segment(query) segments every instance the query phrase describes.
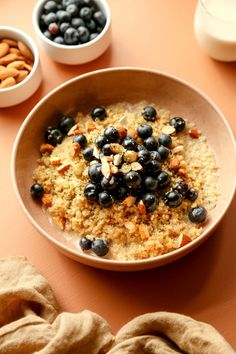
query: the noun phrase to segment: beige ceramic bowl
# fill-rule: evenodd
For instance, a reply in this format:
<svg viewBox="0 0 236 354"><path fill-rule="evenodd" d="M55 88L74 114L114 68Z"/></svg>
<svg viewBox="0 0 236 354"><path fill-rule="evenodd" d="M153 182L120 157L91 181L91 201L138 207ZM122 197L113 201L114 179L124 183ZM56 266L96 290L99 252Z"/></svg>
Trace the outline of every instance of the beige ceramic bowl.
<svg viewBox="0 0 236 354"><path fill-rule="evenodd" d="M83 75L67 82L51 92L38 103L28 116L21 127L15 142L12 157L12 176L15 190L21 206L29 219L39 232L43 235L61 251L68 256L82 263L98 268L121 271L131 271L152 268L172 262L188 253L205 241L224 215L233 197L235 191L236 173L236 149L233 135L227 122L217 107L203 94L185 82L172 76L164 74L159 72L133 68L116 68L97 71ZM221 194L216 207L210 214L210 218L201 236L187 245L170 253L150 259L137 261L115 261L96 257L84 254L73 242L66 240L65 235L56 226L49 222L47 215L42 211L41 206L33 201L29 191L32 184L32 171L36 166L36 162L39 155L39 145L43 141L45 128L57 121L62 114L74 114L80 110L87 110L96 105L104 105L121 101L136 102L144 99L155 102L160 106L171 110L172 114L183 116L196 123L201 130L207 137L209 143L214 150L217 162L220 167L220 190Z"/></svg>
<svg viewBox="0 0 236 354"><path fill-rule="evenodd" d="M65 64L73 65L82 64L91 61L97 58L105 52L109 45L111 40L111 15L109 6L106 0L94 0L98 7L98 8L102 10L105 15L107 19L106 24L102 31L96 38L91 41L84 44L74 45L64 45L58 44L52 41L45 37L41 30L39 26L39 21L42 10L46 0L38 0L33 10L32 20L34 29L38 37L40 44L51 58L56 61Z"/></svg>
<svg viewBox="0 0 236 354"><path fill-rule="evenodd" d="M6 88L0 90L0 107L7 107L15 105L20 103L24 101L34 94L38 88L42 80L42 74L40 62L38 49L36 45L29 35L19 29L7 26L0 26L0 39L5 38L9 38L17 41L19 40L26 44L33 54L34 58L34 63L33 68L29 75L22 81L16 85Z"/></svg>

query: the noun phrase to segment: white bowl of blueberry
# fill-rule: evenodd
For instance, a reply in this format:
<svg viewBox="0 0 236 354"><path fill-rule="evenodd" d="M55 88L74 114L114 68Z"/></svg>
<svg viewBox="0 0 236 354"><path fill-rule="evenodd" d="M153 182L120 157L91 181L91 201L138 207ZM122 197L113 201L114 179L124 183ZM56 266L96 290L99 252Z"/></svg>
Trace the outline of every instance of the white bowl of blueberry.
<svg viewBox="0 0 236 354"><path fill-rule="evenodd" d="M34 29L43 48L52 59L60 63L74 65L85 63L95 59L105 52L110 43L111 37L111 18L110 9L106 0L39 0L36 4L33 11L33 23Z"/></svg>

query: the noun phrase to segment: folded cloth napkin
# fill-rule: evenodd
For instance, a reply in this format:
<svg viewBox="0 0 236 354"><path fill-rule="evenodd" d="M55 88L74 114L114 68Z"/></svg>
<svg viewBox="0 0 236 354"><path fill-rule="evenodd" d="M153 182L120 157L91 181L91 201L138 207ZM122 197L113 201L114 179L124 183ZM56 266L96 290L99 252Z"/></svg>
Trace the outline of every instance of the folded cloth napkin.
<svg viewBox="0 0 236 354"><path fill-rule="evenodd" d="M90 311L85 310L77 314L64 312L60 313L53 293L46 279L23 257L10 257L0 259L0 354L28 354L32 353L45 354L139 354L172 354L176 353L207 354L235 354L234 350L216 330L208 324L196 321L189 317L175 313L163 312L150 313L137 317L122 327L118 333L114 336L108 323L100 316Z"/></svg>

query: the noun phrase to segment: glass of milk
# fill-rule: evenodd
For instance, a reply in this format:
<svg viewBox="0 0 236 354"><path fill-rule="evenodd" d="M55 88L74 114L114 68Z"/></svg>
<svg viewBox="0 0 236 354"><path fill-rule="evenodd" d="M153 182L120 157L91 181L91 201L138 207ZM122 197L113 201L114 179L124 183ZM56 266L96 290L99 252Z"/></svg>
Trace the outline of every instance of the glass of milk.
<svg viewBox="0 0 236 354"><path fill-rule="evenodd" d="M194 26L195 34L198 41L203 50L210 56L215 59L223 61L236 61L236 0L199 0L195 13Z"/></svg>

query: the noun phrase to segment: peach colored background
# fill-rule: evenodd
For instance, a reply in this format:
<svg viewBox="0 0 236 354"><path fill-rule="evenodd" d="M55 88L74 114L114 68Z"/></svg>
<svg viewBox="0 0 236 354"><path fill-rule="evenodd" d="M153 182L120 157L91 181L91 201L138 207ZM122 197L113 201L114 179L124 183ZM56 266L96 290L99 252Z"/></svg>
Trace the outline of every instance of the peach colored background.
<svg viewBox="0 0 236 354"><path fill-rule="evenodd" d="M25 255L48 279L63 310L75 312L87 308L100 314L110 323L114 331L133 317L146 312L163 310L180 312L211 324L221 332L234 348L236 348L236 279L235 275L236 263L235 259L236 245L236 198L223 221L209 240L194 252L181 260L162 268L144 272L123 274L102 271L83 266L67 258L54 249L31 225L19 206L13 191L10 176L10 161L12 145L17 132L25 117L37 102L52 89L66 80L82 73L101 68L117 66L138 66L161 70L174 74L197 86L210 96L219 105L236 133L236 102L235 98L236 86L236 63L227 64L213 61L202 52L195 40L193 30L193 16L197 0L109 0L112 12L112 26L113 32L112 45L102 57L86 65L70 67L52 62L41 49L40 54L43 69L44 81L37 92L31 99L15 107L0 110L0 158L1 204L0 258L9 255ZM31 13L35 1L1 0L0 24L18 27L25 31L35 39L31 22Z"/></svg>

